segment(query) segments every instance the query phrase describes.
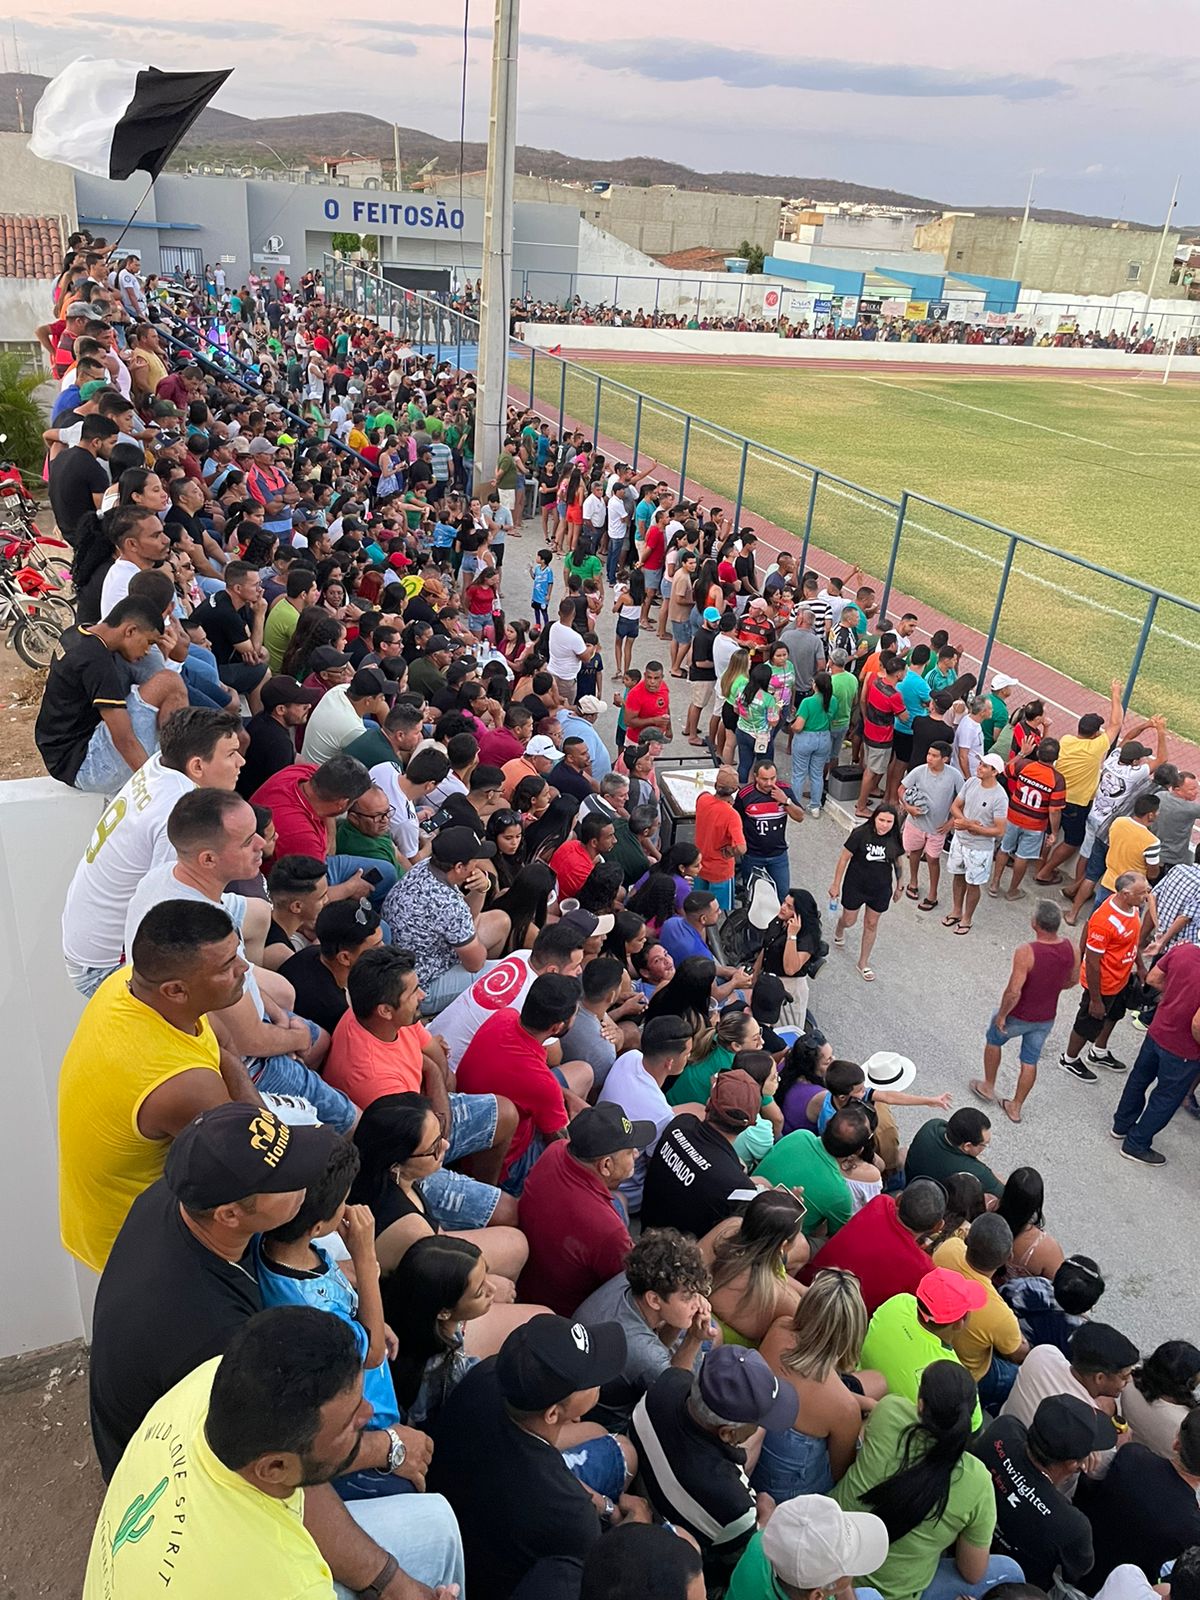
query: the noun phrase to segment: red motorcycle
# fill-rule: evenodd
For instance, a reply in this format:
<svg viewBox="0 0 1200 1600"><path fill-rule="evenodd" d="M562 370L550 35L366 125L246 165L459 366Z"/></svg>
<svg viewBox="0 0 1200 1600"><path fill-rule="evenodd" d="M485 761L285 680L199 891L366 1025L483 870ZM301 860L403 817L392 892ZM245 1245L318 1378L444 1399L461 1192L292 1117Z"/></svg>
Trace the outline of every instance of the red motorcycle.
<svg viewBox="0 0 1200 1600"><path fill-rule="evenodd" d="M11 462L0 460L0 554L6 562L21 563L12 574L24 592L36 597L46 594L63 597L72 594L71 548L63 539L44 536L36 523L36 502L26 489L19 469ZM0 445L6 436L0 435Z"/></svg>

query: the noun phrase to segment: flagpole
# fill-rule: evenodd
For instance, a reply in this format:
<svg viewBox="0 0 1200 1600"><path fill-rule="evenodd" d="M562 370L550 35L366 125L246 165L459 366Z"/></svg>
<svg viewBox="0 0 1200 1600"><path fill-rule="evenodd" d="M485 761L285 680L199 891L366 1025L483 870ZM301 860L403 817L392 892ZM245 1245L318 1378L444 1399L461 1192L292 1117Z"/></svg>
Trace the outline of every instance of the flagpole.
<svg viewBox="0 0 1200 1600"><path fill-rule="evenodd" d="M149 196L156 180L153 175L149 183L129 218L124 224L120 233L110 251L110 257L115 255L116 249L136 218Z"/></svg>

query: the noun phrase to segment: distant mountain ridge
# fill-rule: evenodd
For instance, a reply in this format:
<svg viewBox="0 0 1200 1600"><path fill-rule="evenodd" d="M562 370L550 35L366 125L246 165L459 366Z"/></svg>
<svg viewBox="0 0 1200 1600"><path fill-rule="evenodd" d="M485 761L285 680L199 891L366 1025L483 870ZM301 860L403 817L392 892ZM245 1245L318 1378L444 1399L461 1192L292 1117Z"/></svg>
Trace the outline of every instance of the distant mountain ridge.
<svg viewBox="0 0 1200 1600"><path fill-rule="evenodd" d="M837 179L774 175L736 171L702 173L681 164L643 155L606 161L577 158L558 151L518 145L516 169L535 176L569 182L604 181L644 186L666 184L689 190L800 197L939 212L955 208L982 215L1018 216L1022 208L963 205ZM337 156L348 150L392 161L393 125L366 113L335 111L253 119L210 106L197 121L171 164L174 169L199 160L264 166L271 164L267 144L292 163ZM402 167L410 173L437 156L439 174L458 172L459 144L419 129L399 129ZM0 131L15 132L19 128L17 94L19 87L26 129L48 79L35 74L0 73ZM1115 219L1034 207L1032 215L1037 221L1109 227ZM488 150L483 142L466 142L461 153L466 172L485 166ZM1130 228L1150 228L1154 225L1130 222Z"/></svg>

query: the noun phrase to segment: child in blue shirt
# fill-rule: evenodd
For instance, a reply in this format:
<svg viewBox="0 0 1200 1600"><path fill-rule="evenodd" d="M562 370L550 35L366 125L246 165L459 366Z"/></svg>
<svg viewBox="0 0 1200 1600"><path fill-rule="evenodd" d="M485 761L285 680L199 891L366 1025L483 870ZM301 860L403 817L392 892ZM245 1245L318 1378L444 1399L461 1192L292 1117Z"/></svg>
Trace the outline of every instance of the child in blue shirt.
<svg viewBox="0 0 1200 1600"><path fill-rule="evenodd" d="M544 630L549 625L548 604L554 581L552 552L548 549L543 549L538 552L535 566L531 569L532 585L531 603L534 619Z"/></svg>
<svg viewBox="0 0 1200 1600"><path fill-rule="evenodd" d="M394 1427L401 1419L387 1357L388 1330L384 1321L379 1282L380 1270L374 1247L374 1220L369 1206L345 1204L360 1163L357 1148L347 1140L336 1147L322 1181L308 1188L304 1202L293 1220L259 1237L256 1255L257 1276L264 1307L297 1304L312 1306L342 1318L355 1333L364 1367L363 1393L374 1409L364 1440L370 1447L370 1459L386 1454L373 1437L379 1431ZM365 1468L334 1479L334 1487L346 1501L410 1492L413 1485L381 1468ZM336 1231L346 1241L354 1283L316 1239Z"/></svg>

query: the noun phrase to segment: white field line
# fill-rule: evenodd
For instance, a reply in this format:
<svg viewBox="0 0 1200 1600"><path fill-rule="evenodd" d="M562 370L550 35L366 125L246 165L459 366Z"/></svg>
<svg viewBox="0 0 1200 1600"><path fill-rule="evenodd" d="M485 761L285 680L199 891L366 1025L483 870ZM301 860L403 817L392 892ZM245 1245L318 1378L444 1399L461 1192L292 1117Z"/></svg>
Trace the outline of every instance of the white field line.
<svg viewBox="0 0 1200 1600"><path fill-rule="evenodd" d="M1145 619L1104 603L1020 566L1014 561L1012 573L1076 603L1088 606L1103 614L1139 627ZM906 519L906 526L997 568L1004 566L1002 559L918 521L910 514ZM894 521L892 508L823 478L823 492L834 494ZM771 455L751 448L747 457L810 483L810 474ZM1188 649L1200 652L1200 643L1162 627L1156 623L1152 627L1151 633ZM730 442L712 428L693 418L690 436L703 435L722 445ZM650 410L670 420L672 414L661 409L647 396L643 403L643 413Z"/></svg>
<svg viewBox="0 0 1200 1600"><path fill-rule="evenodd" d="M1076 380L1076 386L1081 386L1108 395L1115 395L1119 397L1139 399L1144 398L1140 391L1130 391L1118 388L1112 385L1088 382L1081 380Z"/></svg>
<svg viewBox="0 0 1200 1600"><path fill-rule="evenodd" d="M1005 421L1134 458L1176 459L1181 458L1195 459L1195 451L1142 451L1132 450L1018 417L989 408L963 402L898 381L870 377L861 373L856 375L863 382L920 396L948 405Z"/></svg>

